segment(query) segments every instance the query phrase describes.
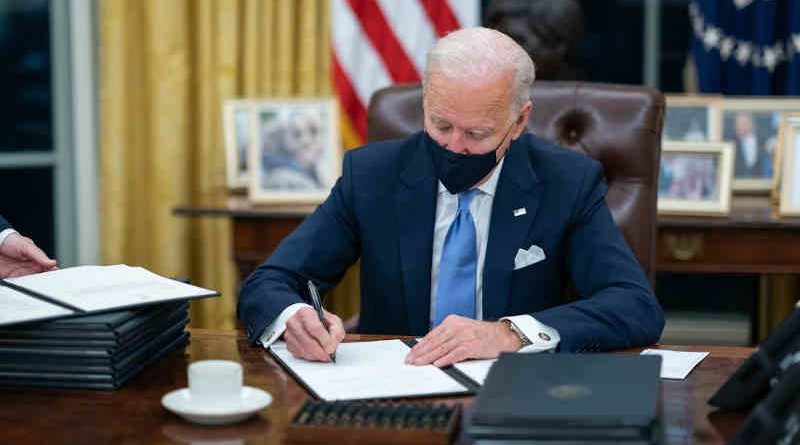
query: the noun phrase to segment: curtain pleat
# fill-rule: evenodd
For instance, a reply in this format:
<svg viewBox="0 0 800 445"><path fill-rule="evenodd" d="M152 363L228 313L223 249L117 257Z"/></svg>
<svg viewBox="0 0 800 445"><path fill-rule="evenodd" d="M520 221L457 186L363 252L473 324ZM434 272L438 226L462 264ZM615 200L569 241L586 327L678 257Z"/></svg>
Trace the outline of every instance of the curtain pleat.
<svg viewBox="0 0 800 445"><path fill-rule="evenodd" d="M187 276L196 284L222 291L222 297L192 302L191 314L193 327L226 329L235 327L236 274L232 259L231 223L225 218L185 218L172 215L173 207L226 191L222 117L222 102L234 98L330 97L330 20L328 0L104 0L99 2L101 70L100 74L101 154L102 261L107 264L123 263L141 265L166 276ZM358 311L357 271L353 269L334 292L329 308L345 318Z"/></svg>

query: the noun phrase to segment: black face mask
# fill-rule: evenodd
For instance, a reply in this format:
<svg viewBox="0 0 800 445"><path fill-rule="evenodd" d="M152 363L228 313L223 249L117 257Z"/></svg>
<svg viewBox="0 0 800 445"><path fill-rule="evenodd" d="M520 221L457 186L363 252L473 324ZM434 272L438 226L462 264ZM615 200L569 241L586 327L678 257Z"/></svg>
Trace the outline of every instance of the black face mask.
<svg viewBox="0 0 800 445"><path fill-rule="evenodd" d="M511 130L511 126L495 149L483 154L462 154L453 152L440 145L426 132L424 133L425 141L433 160L436 176L451 194L457 194L467 190L476 184L482 179L487 176L500 160L496 158L496 153Z"/></svg>

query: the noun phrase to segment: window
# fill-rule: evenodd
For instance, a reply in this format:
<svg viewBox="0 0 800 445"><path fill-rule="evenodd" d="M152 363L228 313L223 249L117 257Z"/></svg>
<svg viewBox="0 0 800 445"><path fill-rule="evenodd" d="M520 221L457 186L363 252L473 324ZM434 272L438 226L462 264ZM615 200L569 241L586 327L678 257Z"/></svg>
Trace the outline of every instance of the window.
<svg viewBox="0 0 800 445"><path fill-rule="evenodd" d="M4 98L0 111L0 211L17 230L34 239L39 246L66 267L81 262L97 262L97 241L81 234L77 229L80 223L82 233L92 233L91 238L96 238L96 174L94 170L94 90L93 42L94 18L92 0L74 0L69 2L41 0L0 0L0 62L4 68L0 73L0 97ZM77 179L76 171L79 167L82 173Z"/></svg>

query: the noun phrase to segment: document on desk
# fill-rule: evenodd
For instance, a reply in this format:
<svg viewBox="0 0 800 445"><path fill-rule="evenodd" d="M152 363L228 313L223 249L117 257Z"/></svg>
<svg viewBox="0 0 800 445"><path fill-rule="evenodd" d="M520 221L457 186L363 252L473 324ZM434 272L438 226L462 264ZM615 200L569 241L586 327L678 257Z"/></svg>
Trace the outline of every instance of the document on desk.
<svg viewBox="0 0 800 445"><path fill-rule="evenodd" d="M293 357L286 347L285 342L276 342L269 348L272 355L302 384L318 398L327 401L457 395L471 393L470 389L455 380L442 370L432 365L424 366L407 365L403 362L411 348L399 339L378 341L341 343L337 349L336 363L311 362Z"/></svg>
<svg viewBox="0 0 800 445"><path fill-rule="evenodd" d="M72 311L37 299L31 298L25 294L5 286L0 286L0 325L51 318L72 314Z"/></svg>
<svg viewBox="0 0 800 445"><path fill-rule="evenodd" d="M464 374L477 383L483 385L486 378L491 368L498 359L479 359L477 360L469 360L457 363L453 365L457 369Z"/></svg>
<svg viewBox="0 0 800 445"><path fill-rule="evenodd" d="M646 349L641 352L642 355L660 355L662 358L660 377L664 379L675 379L682 380L686 378L691 371L695 367L708 355L708 352L695 352L679 351L660 349Z"/></svg>
<svg viewBox="0 0 800 445"><path fill-rule="evenodd" d="M0 320L0 325L19 323L27 321L57 318L69 315L80 315L141 306L157 303L215 296L220 294L215 291L191 285L158 275L140 267L133 267L120 264L109 266L82 266L67 268L25 276L0 280L0 304L4 313Z"/></svg>

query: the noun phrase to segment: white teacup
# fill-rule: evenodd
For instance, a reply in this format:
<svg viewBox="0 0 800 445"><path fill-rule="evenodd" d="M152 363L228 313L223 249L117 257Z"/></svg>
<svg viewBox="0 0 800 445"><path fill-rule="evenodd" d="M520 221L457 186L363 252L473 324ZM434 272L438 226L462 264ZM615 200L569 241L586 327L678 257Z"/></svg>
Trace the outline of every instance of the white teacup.
<svg viewBox="0 0 800 445"><path fill-rule="evenodd" d="M242 367L238 362L223 360L204 360L191 363L188 368L188 380L189 392L192 402L202 406L215 407L229 407L238 405L240 401L243 379Z"/></svg>

